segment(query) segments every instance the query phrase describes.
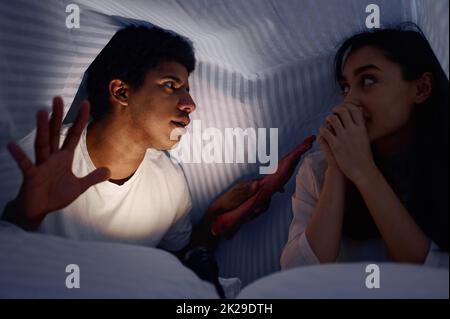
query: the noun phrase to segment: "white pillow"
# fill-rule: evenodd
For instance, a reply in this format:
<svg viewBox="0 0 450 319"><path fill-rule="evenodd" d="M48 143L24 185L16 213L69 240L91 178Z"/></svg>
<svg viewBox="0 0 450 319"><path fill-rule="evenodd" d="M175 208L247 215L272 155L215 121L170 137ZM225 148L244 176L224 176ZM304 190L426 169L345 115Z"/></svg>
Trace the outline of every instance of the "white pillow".
<svg viewBox="0 0 450 319"><path fill-rule="evenodd" d="M366 272L366 267L369 263L342 264L334 264L320 265L295 268L277 273L261 279L245 287L239 294L238 298L318 298L449 298L449 274L448 269L426 267L415 265L384 263L379 263L380 288L366 288L366 276L373 275L373 270Z"/></svg>
<svg viewBox="0 0 450 319"><path fill-rule="evenodd" d="M6 222L0 222L0 298L218 298L215 288L210 283L201 280L190 270L182 265L175 256L160 249L135 246L125 244L75 241L47 235L26 232ZM65 272L68 264L75 264L79 266L80 282L80 288L66 288L66 279L74 274L72 270Z"/></svg>

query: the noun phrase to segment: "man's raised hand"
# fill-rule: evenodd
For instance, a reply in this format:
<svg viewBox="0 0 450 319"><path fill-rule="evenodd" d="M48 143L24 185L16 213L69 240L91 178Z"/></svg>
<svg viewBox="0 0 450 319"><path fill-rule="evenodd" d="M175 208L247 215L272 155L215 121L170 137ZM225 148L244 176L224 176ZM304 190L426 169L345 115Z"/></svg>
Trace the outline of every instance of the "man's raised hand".
<svg viewBox="0 0 450 319"><path fill-rule="evenodd" d="M48 213L66 207L91 186L109 178L110 172L108 168L98 168L86 176L81 178L76 177L72 172L72 164L75 150L89 117L90 107L88 101L83 102L75 121L69 129L63 145L59 148L63 113L63 100L56 96L53 100L53 111L49 121L47 111L38 111L37 116L37 128L34 148L35 152L35 161L34 165L17 143L8 143L8 149L23 174L23 181L17 197L6 208L3 218L11 221L26 229L36 229Z"/></svg>

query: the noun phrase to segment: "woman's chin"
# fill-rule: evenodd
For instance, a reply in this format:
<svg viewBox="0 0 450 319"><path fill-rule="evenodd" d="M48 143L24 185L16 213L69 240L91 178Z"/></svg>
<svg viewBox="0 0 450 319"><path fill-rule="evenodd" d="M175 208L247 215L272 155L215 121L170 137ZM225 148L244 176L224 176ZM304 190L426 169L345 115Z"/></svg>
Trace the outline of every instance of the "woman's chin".
<svg viewBox="0 0 450 319"><path fill-rule="evenodd" d="M373 127L371 122L366 122L366 127L367 133L370 143L372 143L381 138L380 134Z"/></svg>

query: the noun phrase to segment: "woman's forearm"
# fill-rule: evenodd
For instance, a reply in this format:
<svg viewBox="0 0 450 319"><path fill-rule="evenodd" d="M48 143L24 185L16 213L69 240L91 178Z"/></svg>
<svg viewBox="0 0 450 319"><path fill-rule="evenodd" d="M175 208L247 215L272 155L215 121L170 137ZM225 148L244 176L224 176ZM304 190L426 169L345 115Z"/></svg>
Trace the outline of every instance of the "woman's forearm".
<svg viewBox="0 0 450 319"><path fill-rule="evenodd" d="M354 181L362 196L377 226L391 256L394 260L400 262L423 263L429 251L430 243L427 237L415 222L392 189L382 174L377 168L373 168L370 172L359 180Z"/></svg>
<svg viewBox="0 0 450 319"><path fill-rule="evenodd" d="M334 262L338 255L340 246L344 204L346 181L345 176L337 169L327 169L323 187L318 201L314 211L306 229L306 236L311 247L317 257L321 263Z"/></svg>

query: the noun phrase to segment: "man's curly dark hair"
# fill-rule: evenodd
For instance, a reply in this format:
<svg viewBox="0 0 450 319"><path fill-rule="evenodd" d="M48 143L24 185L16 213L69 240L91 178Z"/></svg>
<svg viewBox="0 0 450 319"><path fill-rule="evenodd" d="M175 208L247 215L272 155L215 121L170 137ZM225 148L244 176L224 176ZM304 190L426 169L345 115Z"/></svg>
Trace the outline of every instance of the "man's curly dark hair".
<svg viewBox="0 0 450 319"><path fill-rule="evenodd" d="M94 120L100 119L111 110L109 98L109 82L114 79L119 79L128 84L132 89L138 89L144 82L147 72L157 67L162 62L177 62L184 66L187 70L189 75L194 69L196 61L195 60L194 50L191 41L173 32L156 27L134 26L130 26L120 30L115 34L89 67L87 74L87 88L88 98L91 104L91 114Z"/></svg>

